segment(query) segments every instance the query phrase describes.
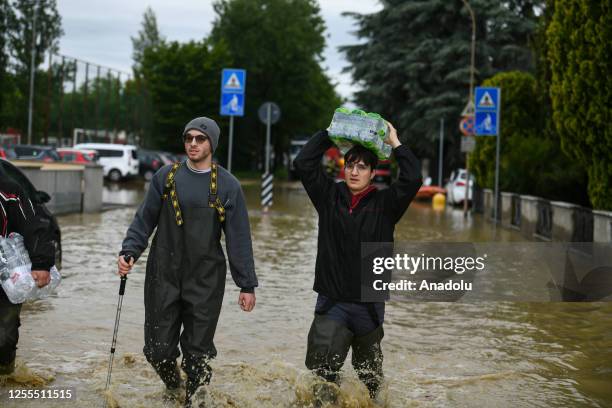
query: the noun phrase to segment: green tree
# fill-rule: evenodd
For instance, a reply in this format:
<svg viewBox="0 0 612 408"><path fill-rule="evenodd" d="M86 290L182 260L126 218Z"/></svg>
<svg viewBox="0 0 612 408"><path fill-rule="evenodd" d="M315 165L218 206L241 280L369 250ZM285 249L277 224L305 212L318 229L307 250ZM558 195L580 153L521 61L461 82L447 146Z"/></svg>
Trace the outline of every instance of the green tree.
<svg viewBox="0 0 612 408"><path fill-rule="evenodd" d="M149 145L153 142L150 139L153 132L153 113L152 98L149 90L149 86L142 74L142 68L145 52L148 50L154 50L165 43L165 39L161 34L158 27L156 15L151 7L147 7L143 15L143 19L140 30L137 37L131 37L133 48L133 70L136 83L134 89L137 93L133 96L139 100L136 104L137 111L135 112L136 120L139 125L136 130L140 137L142 145Z"/></svg>
<svg viewBox="0 0 612 408"><path fill-rule="evenodd" d="M361 43L341 47L351 65L345 69L351 73L356 82L363 84L363 89L356 93L356 103L368 110L379 112L392 121L421 157L437 158L437 142L440 118L445 118L447 142L445 165L449 170L462 164L463 156L459 152L458 122L469 95L471 28L471 21L468 11L461 1L433 0L385 0L381 11L371 14L344 13L355 20ZM536 11L544 2L518 0L501 2L494 0L474 0L469 2L476 15L476 84L500 71L515 69L533 71L533 60L529 45L537 24Z"/></svg>
<svg viewBox="0 0 612 408"><path fill-rule="evenodd" d="M147 48L153 48L162 44L165 40L158 28L156 16L152 8L148 6L144 13L140 31L138 33L138 37L131 37L133 49L132 57L134 61L134 71L138 73L144 57L144 53Z"/></svg>
<svg viewBox="0 0 612 408"><path fill-rule="evenodd" d="M29 88L29 77L30 71L33 34L33 22L36 14L36 26L34 42L34 53L35 85L43 82L43 73L37 71L39 66L43 63L49 52L57 52L59 37L64 34L61 25L61 18L57 10L56 0L13 0L10 6L12 11L9 15L7 29L8 45L12 63L12 80L14 88L11 96L12 111L6 120L13 126L22 129L26 129ZM34 102L35 118L39 117L40 110L46 91L45 87L36 86ZM40 120L34 120L34 133L39 133L40 129L44 126L44 122Z"/></svg>
<svg viewBox="0 0 612 408"><path fill-rule="evenodd" d="M182 146L180 139L183 127L189 120L197 116L207 115L217 119L221 69L231 61L226 49L220 45L215 46L206 40L197 42L193 41L183 44L176 42L165 42L154 48L146 48L142 59L142 75L150 93L152 104L153 132L148 144L168 150L179 150ZM137 83L131 86L138 87Z"/></svg>
<svg viewBox="0 0 612 408"><path fill-rule="evenodd" d="M61 23L61 18L57 10L56 0L14 0L12 6L15 12L10 14L8 32L11 52L15 60L16 72L29 72L31 60L33 22L36 16L35 49L35 66L38 67L44 60L46 55L49 51L56 52L58 48L58 40L63 34Z"/></svg>
<svg viewBox="0 0 612 408"><path fill-rule="evenodd" d="M10 92L11 78L8 71L9 54L8 49L8 26L11 19L12 9L9 4L8 0L0 0L0 131L6 120L5 104L8 100L8 95Z"/></svg>
<svg viewBox="0 0 612 408"><path fill-rule="evenodd" d="M501 87L502 93L501 111L500 190L518 193L536 195L551 199L569 201L580 204L588 204L585 188L586 175L582 167L565 155L561 149L559 140L555 133L546 133L547 119L544 115L546 108L542 103L535 77L525 72L502 72L483 82L483 86ZM477 136L477 147L470 157L470 168L474 172L478 185L487 188L494 188L496 137Z"/></svg>
<svg viewBox="0 0 612 408"><path fill-rule="evenodd" d="M288 148L289 140L294 137L309 134L328 125L334 110L341 102L321 65L323 60L322 54L325 46L325 25L316 0L219 0L214 3L214 9L217 15L211 35L212 43L227 46L234 67L247 69L247 79L245 117L236 119L236 140L234 144L235 167L244 169L255 166L263 156L265 128L257 118L257 110L264 101L275 101L282 109L282 117L279 123L273 127L273 144L278 162ZM225 161L227 138L222 138L218 157ZM219 94L218 88L214 94L216 99Z"/></svg>
<svg viewBox="0 0 612 408"><path fill-rule="evenodd" d="M588 170L588 193L594 208L612 210L612 114L612 90L609 83L612 55L612 4L610 0L556 0L552 20L547 31L548 56L552 75L550 89L555 127L559 133L563 150Z"/></svg>

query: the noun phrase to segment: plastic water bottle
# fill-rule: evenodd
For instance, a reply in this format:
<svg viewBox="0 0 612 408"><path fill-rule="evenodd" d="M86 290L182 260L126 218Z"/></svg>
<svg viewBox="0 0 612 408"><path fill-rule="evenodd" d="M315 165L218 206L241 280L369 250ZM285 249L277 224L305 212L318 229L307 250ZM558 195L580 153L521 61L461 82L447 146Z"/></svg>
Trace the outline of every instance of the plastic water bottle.
<svg viewBox="0 0 612 408"><path fill-rule="evenodd" d="M0 279L2 287L11 303L17 304L22 303L29 297L35 285L35 283L31 275L31 265L27 252L23 243L23 237L18 234L12 234L7 238L0 237Z"/></svg>
<svg viewBox="0 0 612 408"><path fill-rule="evenodd" d="M351 110L347 108L338 108L335 111L330 125L327 130L330 138L338 147L340 151L344 154L356 144L360 144L375 153L379 159L384 160L389 158L392 150L391 146L383 142L388 135L388 127L385 121L379 114L373 113L369 113L359 110Z"/></svg>
<svg viewBox="0 0 612 408"><path fill-rule="evenodd" d="M27 249L26 250L23 236L18 233L11 233L8 237L7 241L12 247L18 257L15 264L12 266L15 268L23 268L27 266L27 269L31 269L31 261Z"/></svg>
<svg viewBox="0 0 612 408"><path fill-rule="evenodd" d="M28 298L28 300L43 299L49 296L61 282L61 275L55 265L50 270L50 282L45 286L41 288L35 285Z"/></svg>

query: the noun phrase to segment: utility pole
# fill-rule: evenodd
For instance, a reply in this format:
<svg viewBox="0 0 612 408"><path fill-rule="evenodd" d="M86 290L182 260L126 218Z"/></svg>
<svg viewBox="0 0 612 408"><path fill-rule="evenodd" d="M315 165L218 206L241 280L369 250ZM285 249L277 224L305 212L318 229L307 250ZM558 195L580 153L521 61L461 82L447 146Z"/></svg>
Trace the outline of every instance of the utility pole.
<svg viewBox="0 0 612 408"><path fill-rule="evenodd" d="M475 16L473 11L467 0L462 0L470 14L472 23L471 48L470 77L469 100L468 105L473 99L474 82L475 60L475 52L476 30L476 25ZM464 217L467 217L468 203L470 187L469 157L469 154L470 153L466 152L466 179L463 212Z"/></svg>
<svg viewBox="0 0 612 408"><path fill-rule="evenodd" d="M38 3L39 2L35 1L33 7L33 15L32 36L31 53L30 76L29 102L28 115L27 143L32 145L33 110L35 71L36 37L36 28L38 9Z"/></svg>

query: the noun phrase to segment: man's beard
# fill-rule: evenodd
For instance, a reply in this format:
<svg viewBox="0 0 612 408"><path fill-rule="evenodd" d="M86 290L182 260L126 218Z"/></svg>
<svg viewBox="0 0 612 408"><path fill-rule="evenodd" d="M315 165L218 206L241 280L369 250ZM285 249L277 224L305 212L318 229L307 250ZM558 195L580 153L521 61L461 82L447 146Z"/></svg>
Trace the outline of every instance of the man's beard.
<svg viewBox="0 0 612 408"><path fill-rule="evenodd" d="M211 152L210 151L208 152L203 154L197 159L190 159L192 163L199 163L204 161L210 157L211 156Z"/></svg>

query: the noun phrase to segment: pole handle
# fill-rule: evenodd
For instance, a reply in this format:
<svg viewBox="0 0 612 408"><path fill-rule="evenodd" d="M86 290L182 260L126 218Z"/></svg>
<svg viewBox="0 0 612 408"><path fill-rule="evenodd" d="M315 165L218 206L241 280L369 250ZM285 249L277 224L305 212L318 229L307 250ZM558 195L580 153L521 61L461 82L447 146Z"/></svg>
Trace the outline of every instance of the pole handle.
<svg viewBox="0 0 612 408"><path fill-rule="evenodd" d="M119 290L119 295L122 296L123 296L125 292L125 288L127 279L127 276L122 276Z"/></svg>

